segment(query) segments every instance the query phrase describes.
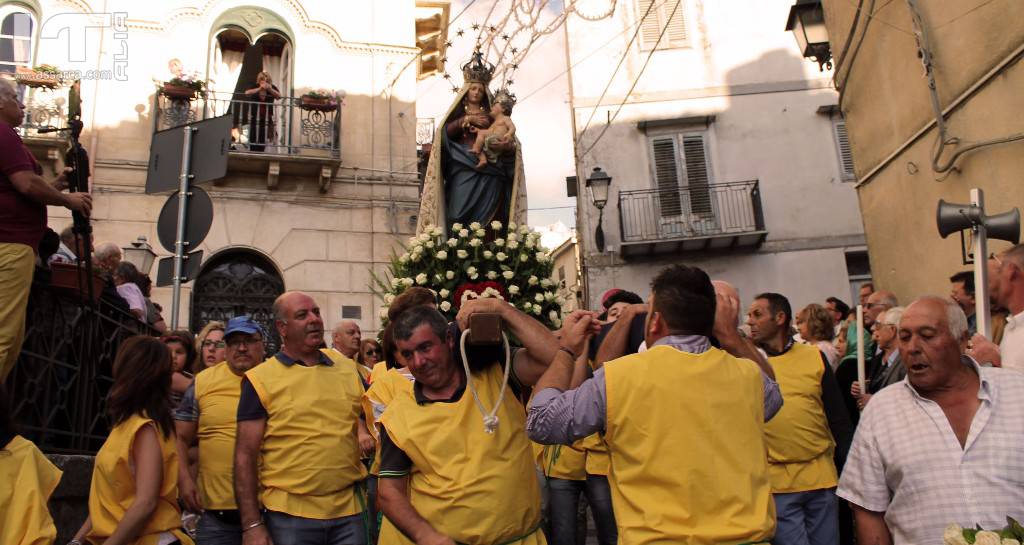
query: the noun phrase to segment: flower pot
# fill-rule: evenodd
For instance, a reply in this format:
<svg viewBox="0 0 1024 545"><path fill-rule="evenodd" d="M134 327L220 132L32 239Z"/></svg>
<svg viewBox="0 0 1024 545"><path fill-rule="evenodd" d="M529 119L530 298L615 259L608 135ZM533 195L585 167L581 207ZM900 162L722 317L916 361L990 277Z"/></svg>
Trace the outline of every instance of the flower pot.
<svg viewBox="0 0 1024 545"><path fill-rule="evenodd" d="M86 300L88 295L85 279L85 269L75 264L61 263L55 263L50 266L52 271L51 282L52 287L58 291L79 300ZM105 281L97 270L93 270L92 287L93 303L98 302L102 293Z"/></svg>
<svg viewBox="0 0 1024 545"><path fill-rule="evenodd" d="M330 98L316 98L305 95L300 97L299 104L300 108L311 111L331 112L337 110L337 102Z"/></svg>
<svg viewBox="0 0 1024 545"><path fill-rule="evenodd" d="M176 85L168 83L164 83L161 93L171 99L185 100L189 100L195 97L196 92L193 88L184 86Z"/></svg>

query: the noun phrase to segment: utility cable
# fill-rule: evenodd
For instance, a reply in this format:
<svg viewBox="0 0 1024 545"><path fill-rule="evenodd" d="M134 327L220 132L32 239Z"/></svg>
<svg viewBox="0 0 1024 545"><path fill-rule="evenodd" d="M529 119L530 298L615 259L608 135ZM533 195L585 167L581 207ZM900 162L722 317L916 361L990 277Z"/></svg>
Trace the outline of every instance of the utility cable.
<svg viewBox="0 0 1024 545"><path fill-rule="evenodd" d="M628 100L640 79L667 31L669 24L682 3L682 0L677 0L675 5L671 13L667 18L659 36L644 62L639 72L613 114L608 120L602 130L586 150L579 157L580 161L593 149L607 131ZM579 140L582 140L583 131L580 132ZM594 106L595 113L598 106Z"/></svg>

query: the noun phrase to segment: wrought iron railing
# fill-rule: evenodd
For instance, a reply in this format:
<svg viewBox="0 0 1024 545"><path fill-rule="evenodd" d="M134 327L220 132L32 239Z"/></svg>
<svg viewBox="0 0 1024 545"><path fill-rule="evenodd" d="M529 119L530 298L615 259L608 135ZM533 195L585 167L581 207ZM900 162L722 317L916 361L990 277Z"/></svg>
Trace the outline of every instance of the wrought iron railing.
<svg viewBox="0 0 1024 545"><path fill-rule="evenodd" d="M13 415L25 436L49 453L92 454L98 450L106 438L110 429L105 413L105 399L112 383L112 362L122 341L135 334L155 335L155 331L134 317L102 301L97 305L89 305L42 283L34 283L30 294L26 334L20 355L6 383L13 400Z"/></svg>
<svg viewBox="0 0 1024 545"><path fill-rule="evenodd" d="M206 119L228 115L232 117L234 141L231 150L277 154L340 157L341 102L336 100L326 104L320 104L301 97L283 96L271 102L260 102L243 93L207 91L193 98L173 98L160 91L155 94L155 130L163 130Z"/></svg>
<svg viewBox="0 0 1024 545"><path fill-rule="evenodd" d="M737 234L764 230L764 220L758 180L749 181L696 185L672 191L658 189L619 191L619 208L621 235L623 243Z"/></svg>
<svg viewBox="0 0 1024 545"><path fill-rule="evenodd" d="M17 130L21 137L34 137L51 138L55 140L66 138L66 133L56 132L39 134L38 130L44 128L62 128L67 126L67 90L62 88L53 89L43 88L27 89L27 95L24 100L25 108L25 118Z"/></svg>
<svg viewBox="0 0 1024 545"><path fill-rule="evenodd" d="M417 118L416 133L416 140L417 146L422 146L426 144L432 144L434 139L435 126L435 122L434 118Z"/></svg>

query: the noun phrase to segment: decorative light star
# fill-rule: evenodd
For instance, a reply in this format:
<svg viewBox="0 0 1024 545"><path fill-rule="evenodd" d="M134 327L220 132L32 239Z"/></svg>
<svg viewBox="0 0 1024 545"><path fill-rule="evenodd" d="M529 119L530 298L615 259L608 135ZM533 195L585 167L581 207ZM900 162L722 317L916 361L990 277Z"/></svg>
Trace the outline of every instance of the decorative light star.
<svg viewBox="0 0 1024 545"><path fill-rule="evenodd" d="M511 67L514 70L518 69L519 66L517 62L516 64L512 64Z"/></svg>
<svg viewBox="0 0 1024 545"><path fill-rule="evenodd" d="M517 53L518 51L518 49L514 47L510 49L510 50L513 55Z"/></svg>
<svg viewBox="0 0 1024 545"><path fill-rule="evenodd" d="M445 44L445 47L452 47L452 43L451 41L447 41L443 44Z"/></svg>
<svg viewBox="0 0 1024 545"><path fill-rule="evenodd" d="M498 29L493 25L488 28L490 32L494 32Z"/></svg>
<svg viewBox="0 0 1024 545"><path fill-rule="evenodd" d="M446 80L451 78L450 74L446 73L445 72L443 76Z"/></svg>
<svg viewBox="0 0 1024 545"><path fill-rule="evenodd" d="M511 86L514 82L514 81L510 79L506 81L506 86Z"/></svg>
<svg viewBox="0 0 1024 545"><path fill-rule="evenodd" d="M464 30L460 29L459 28L456 32L456 35L460 37L462 37L464 34Z"/></svg>
<svg viewBox="0 0 1024 545"><path fill-rule="evenodd" d="M452 89L453 93L457 93L459 92L459 88L455 86L452 86Z"/></svg>
<svg viewBox="0 0 1024 545"><path fill-rule="evenodd" d="M504 34L500 36L503 40L507 41L511 38L506 34Z"/></svg>
<svg viewBox="0 0 1024 545"><path fill-rule="evenodd" d="M471 26L472 30L479 30L480 26L480 25L475 23Z"/></svg>

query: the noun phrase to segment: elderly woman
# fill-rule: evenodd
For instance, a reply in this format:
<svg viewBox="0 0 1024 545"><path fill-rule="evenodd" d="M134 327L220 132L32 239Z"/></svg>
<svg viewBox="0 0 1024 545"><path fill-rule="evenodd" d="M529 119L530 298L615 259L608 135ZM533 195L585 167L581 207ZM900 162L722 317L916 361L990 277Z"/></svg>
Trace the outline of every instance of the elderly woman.
<svg viewBox="0 0 1024 545"><path fill-rule="evenodd" d="M855 381L851 386L851 395L857 400L858 408L863 409L873 395L882 389L894 383L901 381L906 375L906 370L900 361L897 332L899 321L904 311L903 307L894 307L881 314L872 327L872 339L881 351L872 359L868 367L870 374L867 381L867 392L861 392L859 382Z"/></svg>
<svg viewBox="0 0 1024 545"><path fill-rule="evenodd" d="M815 345L826 357L834 372L839 364L839 352L833 343L835 330L832 313L821 305L815 304L810 304L797 313L795 322L801 336L807 344Z"/></svg>

